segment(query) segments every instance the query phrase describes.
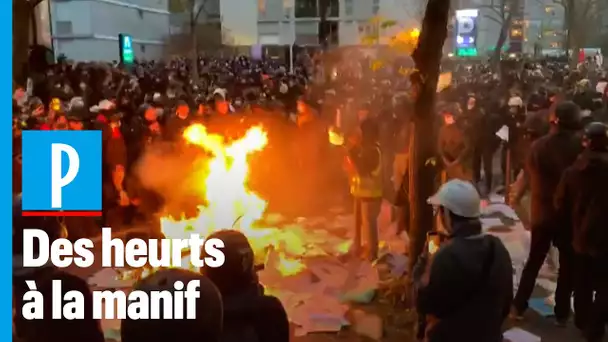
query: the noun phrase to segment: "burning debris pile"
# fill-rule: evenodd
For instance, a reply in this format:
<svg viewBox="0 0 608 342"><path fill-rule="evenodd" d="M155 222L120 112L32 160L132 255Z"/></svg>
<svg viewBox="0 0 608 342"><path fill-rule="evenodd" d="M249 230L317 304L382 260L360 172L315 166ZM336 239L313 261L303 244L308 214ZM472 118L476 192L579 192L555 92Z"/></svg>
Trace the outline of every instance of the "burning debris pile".
<svg viewBox="0 0 608 342"><path fill-rule="evenodd" d="M298 227L272 227L270 220L265 220L267 202L247 187L249 171L248 156L263 149L268 143L266 132L259 126L250 128L241 139L230 142L225 141L223 136L209 133L205 126L196 124L189 127L184 133L184 137L189 144L200 147L208 153L196 176L199 182L193 185L206 204L199 206L198 216L186 219L176 219L168 216L161 219L162 233L169 238L186 238L193 233L209 236L214 231L231 228L239 230L248 237L259 262L264 262L270 250L277 257L276 266L280 273L287 276L296 274L304 268L301 257L306 256L333 255L344 253L348 250L348 244L343 243L333 246L321 244L327 241L325 236L315 237L313 232L306 232Z"/></svg>
<svg viewBox="0 0 608 342"><path fill-rule="evenodd" d="M357 261L347 262L343 257L348 251L353 240L351 234L354 223L352 217L335 212L327 217L301 218L289 221L278 214L266 213L267 202L248 187L249 165L248 156L264 149L268 142L267 132L259 125L248 129L240 139L229 141L224 136L210 133L204 125L195 124L186 129L183 136L187 144L186 148L197 149L198 157L188 161L190 169L174 171L184 173L182 178L164 180L171 186L180 187L178 179L187 179L190 193L201 201L196 214L177 218L167 214L160 219L162 233L168 238L185 239L192 234L208 236L215 231L223 229L238 229L247 236L254 250L257 264L265 266L258 276L268 292L276 296L283 302L291 321L301 327L300 334L315 331L338 331L345 323L344 316L348 307L342 303L352 300L371 300L371 295L378 285L378 274L371 264ZM98 274L89 280L95 286L127 289L137 280L154 271L150 269L138 270L105 270L101 272L113 272L114 276ZM156 167L171 168L182 168L165 159ZM404 249L405 241L398 241L399 249ZM189 251L182 251L184 259L188 259ZM360 299L361 294L370 298ZM109 281L101 278L114 278Z"/></svg>
<svg viewBox="0 0 608 342"><path fill-rule="evenodd" d="M210 133L203 125L192 125L185 131L184 136L189 148L195 148L199 155L179 165L164 157L156 166L167 172L161 172L165 189L178 188L184 183L200 204L196 213L179 218L167 214L159 220L165 237L183 239L194 233L207 236L218 230L231 228L240 230L248 237L256 255L256 263L265 265L258 275L267 292L279 298L287 311L290 321L298 326L296 336L314 332L336 332L349 323L345 318L350 306L346 303L369 303L384 283L384 273L388 269L390 279L397 279L406 272L407 262L405 255L406 238L398 235L388 219L391 205L385 205L380 216L381 263L376 265L347 258L346 254L353 239L354 218L350 215L344 215L338 210L332 210L325 216L287 220L280 215L266 212L267 202L248 187L249 156L264 149L268 141L266 133L261 126L250 127L240 139L229 141L222 136ZM510 251L516 270L526 256L525 231L512 209L499 202L484 205L482 222L485 230L500 237ZM88 280L93 287L121 289L127 293L135 281L155 270L149 269L127 271L107 269L99 272ZM120 328L120 321L104 320L104 330L116 333ZM189 251L184 250L181 254L188 260ZM174 198L183 198L174 193ZM509 218L506 224L503 216Z"/></svg>

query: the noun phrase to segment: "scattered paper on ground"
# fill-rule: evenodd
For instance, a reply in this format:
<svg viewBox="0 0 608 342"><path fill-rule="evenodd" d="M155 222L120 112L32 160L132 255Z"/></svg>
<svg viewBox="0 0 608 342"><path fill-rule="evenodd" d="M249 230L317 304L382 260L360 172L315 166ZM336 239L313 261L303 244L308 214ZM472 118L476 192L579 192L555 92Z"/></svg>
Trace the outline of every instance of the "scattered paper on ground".
<svg viewBox="0 0 608 342"><path fill-rule="evenodd" d="M513 328L503 333L503 337L510 342L541 342L541 338L527 331L523 330L519 328Z"/></svg>
<svg viewBox="0 0 608 342"><path fill-rule="evenodd" d="M349 302L364 303L372 299L379 286L379 266L388 269L390 276L397 278L405 274L407 266L407 235L403 233L398 234L396 225L390 221L390 206L384 204L379 220L380 254L382 263L378 265L342 257L335 255L336 246L342 245L348 246L354 235L354 219L352 215L341 214L337 209L328 217L297 218L293 223L278 215L272 216L268 219L286 231L314 231L311 247L306 251L310 256L305 255L300 258L305 267L291 275L281 274L273 263L284 262L277 251L269 251L266 268L259 273L260 280L264 285L268 293L279 298L285 307L291 322L299 327L295 333L299 336L314 332L336 332L353 322L347 321L346 315L350 308ZM509 251L514 267L514 279L517 284L530 247L530 236L510 207L493 199L482 210L482 220L484 231L500 238ZM96 288L129 288L134 281L116 280L116 270L107 269L100 271L89 279L89 284ZM362 334L372 338L378 334L374 326L375 318L365 316L364 323L357 328L365 330ZM116 330L120 322L112 321L103 322L104 329ZM551 284L543 284L549 288Z"/></svg>

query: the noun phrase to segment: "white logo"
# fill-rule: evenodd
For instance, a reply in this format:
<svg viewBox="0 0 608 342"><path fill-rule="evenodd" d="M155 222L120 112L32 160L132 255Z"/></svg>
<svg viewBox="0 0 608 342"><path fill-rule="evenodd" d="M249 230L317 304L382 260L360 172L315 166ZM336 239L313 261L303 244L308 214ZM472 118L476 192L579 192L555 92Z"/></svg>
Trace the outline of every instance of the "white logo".
<svg viewBox="0 0 608 342"><path fill-rule="evenodd" d="M466 35L474 33L475 29L475 24L476 18L470 17L458 17L457 20L458 35Z"/></svg>
<svg viewBox="0 0 608 342"><path fill-rule="evenodd" d="M55 209L61 209L62 205L62 188L71 183L75 178L79 171L80 161L78 152L70 145L59 143L54 143L51 147L51 207ZM67 154L69 162L69 167L64 177L63 174L62 155L63 153Z"/></svg>
<svg viewBox="0 0 608 342"><path fill-rule="evenodd" d="M132 44L131 37L129 36L124 36L123 41L123 48L126 49L130 49L132 48Z"/></svg>

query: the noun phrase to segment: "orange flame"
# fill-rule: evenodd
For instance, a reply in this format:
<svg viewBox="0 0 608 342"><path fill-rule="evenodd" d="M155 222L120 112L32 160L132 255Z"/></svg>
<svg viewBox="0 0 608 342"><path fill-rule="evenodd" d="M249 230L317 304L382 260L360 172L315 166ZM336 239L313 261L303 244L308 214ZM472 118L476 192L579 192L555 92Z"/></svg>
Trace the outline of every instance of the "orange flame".
<svg viewBox="0 0 608 342"><path fill-rule="evenodd" d="M266 212L267 202L247 188L249 171L248 156L257 151L261 151L268 143L267 133L259 126L250 128L241 139L228 143L223 136L209 133L204 125L194 124L186 129L183 136L188 143L200 147L211 154L199 171L200 184L193 184L208 204L199 207L198 217L178 220L170 217L162 217L161 224L163 233L169 238L187 238L194 232L206 237L217 230L234 228L243 232L249 239L257 256L263 254L268 247L281 245L284 252L291 250L304 251L304 240L277 228L263 228L255 226ZM304 265L299 259L289 258L282 252L280 259L276 266L279 272L284 275L293 275L304 269Z"/></svg>

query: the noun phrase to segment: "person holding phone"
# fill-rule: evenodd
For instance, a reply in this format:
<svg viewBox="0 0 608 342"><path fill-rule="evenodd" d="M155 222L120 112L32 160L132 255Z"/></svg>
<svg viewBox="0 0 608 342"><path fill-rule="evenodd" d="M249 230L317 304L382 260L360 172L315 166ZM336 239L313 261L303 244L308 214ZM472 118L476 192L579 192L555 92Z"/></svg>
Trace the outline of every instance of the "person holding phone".
<svg viewBox="0 0 608 342"><path fill-rule="evenodd" d="M419 314L423 319L419 336L422 340L431 342L452 341L485 342L503 342L501 327L504 320L508 315L513 295L512 265L508 251L498 238L483 234L480 219L480 197L474 185L470 182L458 179L453 179L443 185L436 194L428 200L439 217L440 224L437 230L428 234L426 247L414 271L413 278L416 291L416 304Z"/></svg>

